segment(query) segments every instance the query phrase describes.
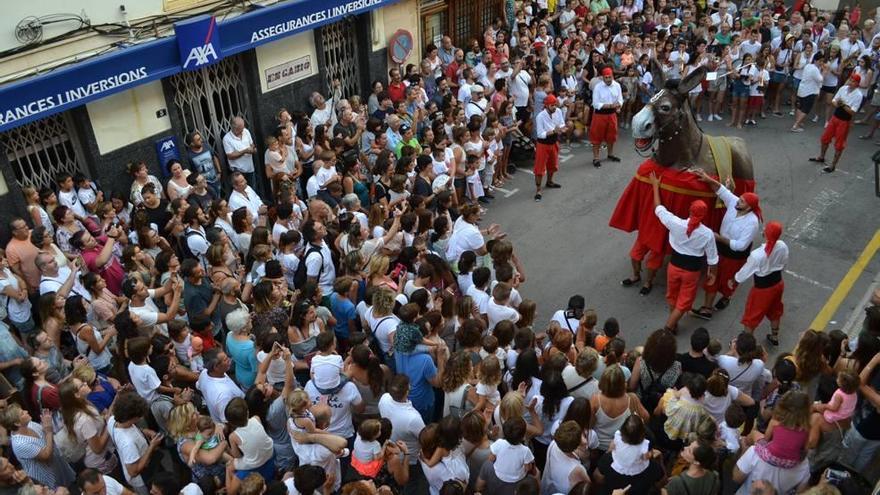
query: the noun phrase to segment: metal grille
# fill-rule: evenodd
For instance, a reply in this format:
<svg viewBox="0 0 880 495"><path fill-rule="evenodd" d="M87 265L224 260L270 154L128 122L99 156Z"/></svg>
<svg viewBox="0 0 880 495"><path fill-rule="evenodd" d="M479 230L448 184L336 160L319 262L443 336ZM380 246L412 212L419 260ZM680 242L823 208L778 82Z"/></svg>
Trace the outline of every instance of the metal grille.
<svg viewBox="0 0 880 495"><path fill-rule="evenodd" d="M503 0L458 0L451 3L452 34L453 40L456 46L464 48L470 46L470 41L475 38L479 40L481 45L483 32L487 26L491 24L495 17L503 15Z"/></svg>
<svg viewBox="0 0 880 495"><path fill-rule="evenodd" d="M230 118L241 115L249 123L249 112L246 104L241 62L239 57L228 57L215 64L193 71L179 73L169 78L174 94L173 100L186 132L198 130L207 144L211 146L220 156L224 156L222 141L223 135L230 130Z"/></svg>
<svg viewBox="0 0 880 495"><path fill-rule="evenodd" d="M50 187L59 172L74 174L84 169L71 138L71 133L65 114L61 113L21 126L0 134L0 142L20 186L32 186L36 188Z"/></svg>
<svg viewBox="0 0 880 495"><path fill-rule="evenodd" d="M357 38L354 18L347 18L339 22L321 27L321 40L323 51L325 81L327 88L331 87L331 82L338 77L340 81L343 98L361 94L360 65L357 54Z"/></svg>
<svg viewBox="0 0 880 495"><path fill-rule="evenodd" d="M446 34L448 19L448 11L442 10L429 15L423 15L423 30L422 28L423 39L422 46L424 51L429 44L433 43L439 47L442 36ZM423 53L423 56L428 54Z"/></svg>

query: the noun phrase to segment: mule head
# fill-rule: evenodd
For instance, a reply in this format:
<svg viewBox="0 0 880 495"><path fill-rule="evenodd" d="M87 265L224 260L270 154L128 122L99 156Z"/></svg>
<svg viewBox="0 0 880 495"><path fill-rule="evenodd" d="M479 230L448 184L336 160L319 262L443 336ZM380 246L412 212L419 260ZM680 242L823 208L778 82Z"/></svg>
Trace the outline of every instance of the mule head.
<svg viewBox="0 0 880 495"><path fill-rule="evenodd" d="M685 119L690 117L688 102L688 93L701 82L707 73L707 69L701 66L680 80L665 80L662 70L656 62L652 61L652 75L659 74L654 80L658 87L662 88L652 98L632 119L631 127L636 149L641 152L650 150L654 141L659 138L668 138L672 134L680 130Z"/></svg>

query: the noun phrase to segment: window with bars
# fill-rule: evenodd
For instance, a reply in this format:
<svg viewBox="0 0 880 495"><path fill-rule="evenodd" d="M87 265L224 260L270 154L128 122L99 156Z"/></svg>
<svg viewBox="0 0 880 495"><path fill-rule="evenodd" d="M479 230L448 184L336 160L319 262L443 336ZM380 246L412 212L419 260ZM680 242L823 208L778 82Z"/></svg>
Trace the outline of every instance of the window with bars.
<svg viewBox="0 0 880 495"><path fill-rule="evenodd" d="M173 91L173 100L186 132L199 131L207 144L221 156L225 156L222 143L223 135L230 130L230 120L236 116L241 116L249 123L249 113L245 98L245 93L240 56L226 58L217 63L192 71L180 73L169 78Z"/></svg>
<svg viewBox="0 0 880 495"><path fill-rule="evenodd" d="M83 170L82 161L73 142L67 114L59 113L4 132L0 134L0 144L13 170L19 186L31 186L38 189L51 186L59 173L64 172L74 174Z"/></svg>
<svg viewBox="0 0 880 495"><path fill-rule="evenodd" d="M451 4L451 36L456 46L461 47L469 46L470 40L476 38L482 43L482 35L486 27L492 23L495 17L503 15L504 0L458 0Z"/></svg>

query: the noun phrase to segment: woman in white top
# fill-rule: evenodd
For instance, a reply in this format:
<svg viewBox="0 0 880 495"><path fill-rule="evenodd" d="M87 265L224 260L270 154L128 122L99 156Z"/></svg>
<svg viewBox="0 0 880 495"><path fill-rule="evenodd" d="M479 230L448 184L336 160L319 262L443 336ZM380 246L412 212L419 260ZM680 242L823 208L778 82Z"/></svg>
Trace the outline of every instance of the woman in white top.
<svg viewBox="0 0 880 495"><path fill-rule="evenodd" d="M455 479L467 484L470 476L470 470L460 445L461 441L460 423L458 419L448 415L438 424L431 424L425 427L419 435L419 440L421 453L420 460L425 477L429 485L429 491L431 495L439 495L441 488L446 481ZM429 465L428 462L438 448L445 448L448 453L434 465Z"/></svg>
<svg viewBox="0 0 880 495"><path fill-rule="evenodd" d="M128 172L134 178L130 191L130 200L133 205L139 205L144 202L141 193L142 188L148 183L153 183L157 192L164 190L161 183L157 178L149 173L145 162L131 162L128 166Z"/></svg>
<svg viewBox="0 0 880 495"><path fill-rule="evenodd" d="M473 378L473 367L469 354L459 350L451 356L447 362L441 381L441 387L444 392L444 399L443 416L453 415L460 417L473 408L477 401L476 389L471 382Z"/></svg>
<svg viewBox="0 0 880 495"><path fill-rule="evenodd" d="M109 345L116 333L115 327L111 326L106 329L103 334L87 323L87 311L85 299L78 295L73 295L67 298L64 309L66 322L70 331L74 335L77 351L82 355L86 355L90 364L99 374L106 375L111 371L111 364L112 356L109 349Z"/></svg>
<svg viewBox="0 0 880 495"><path fill-rule="evenodd" d="M553 441L550 445L547 452L547 460L541 482L541 492L546 494L569 493L572 487L583 481L589 482L589 477L577 454L583 434L581 426L576 421L566 421L556 430Z"/></svg>
<svg viewBox="0 0 880 495"><path fill-rule="evenodd" d="M703 407L716 422L717 424L721 424L724 420L725 413L728 408L733 402L743 407L752 407L756 402L747 394L742 392L737 388L730 384L730 378L726 370L721 368L716 368L706 382L706 391L701 400Z"/></svg>
<svg viewBox="0 0 880 495"><path fill-rule="evenodd" d="M271 479L275 475L274 456L274 444L271 437L267 434L258 416L250 416L246 401L242 398L234 398L227 405L225 409L225 418L228 425L234 429L229 436L229 450L232 455L237 478L243 479L252 472L260 473L265 479Z"/></svg>
<svg viewBox="0 0 880 495"><path fill-rule="evenodd" d="M730 379L730 384L736 387L741 391L751 396L758 396L754 392L760 393L763 387L764 361L760 359L761 353L757 345L755 337L751 333L743 332L732 342L730 353L718 357L718 366L728 372Z"/></svg>
<svg viewBox="0 0 880 495"><path fill-rule="evenodd" d="M88 384L75 377L59 384L59 396L63 421L66 427L66 432L74 442L84 446L85 452L83 460L85 467L96 469L104 474L109 474L115 469L118 463L106 424L106 420L88 400L88 396L92 391Z"/></svg>
<svg viewBox="0 0 880 495"><path fill-rule="evenodd" d="M837 90L842 67L841 62L841 54L839 44L831 44L826 59L827 71L824 75L821 89L820 102L824 102L825 112L825 122L829 121L834 110L834 106L831 101ZM818 109L815 115L818 116Z"/></svg>
<svg viewBox="0 0 880 495"><path fill-rule="evenodd" d="M172 160L168 165L171 176L167 184L166 193L170 201L180 197L186 199L192 191L192 186L187 182L187 178L190 174L189 170L183 168L180 162L176 160Z"/></svg>
<svg viewBox="0 0 880 495"><path fill-rule="evenodd" d="M33 187L28 186L22 188L22 192L27 204L27 209L30 214L33 225L40 225L45 227L51 237L54 237L54 226L51 217L40 201L40 193ZM54 192L48 191L45 195L47 200L46 204L57 204L57 198Z"/></svg>

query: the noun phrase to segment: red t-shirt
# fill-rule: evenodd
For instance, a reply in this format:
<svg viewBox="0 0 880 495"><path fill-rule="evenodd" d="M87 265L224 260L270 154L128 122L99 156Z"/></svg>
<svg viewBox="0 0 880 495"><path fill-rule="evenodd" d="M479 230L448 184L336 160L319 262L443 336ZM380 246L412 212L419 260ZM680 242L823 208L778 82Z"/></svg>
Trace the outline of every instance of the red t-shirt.
<svg viewBox="0 0 880 495"><path fill-rule="evenodd" d="M387 91L392 101L396 103L405 99L406 95L406 87L402 82L397 83L389 83Z"/></svg>
<svg viewBox="0 0 880 495"><path fill-rule="evenodd" d="M60 399L57 387L51 385L43 386L41 391L39 385L33 384L31 391L31 400L35 407L55 411L60 409ZM40 397L38 397L38 392L40 392Z"/></svg>

